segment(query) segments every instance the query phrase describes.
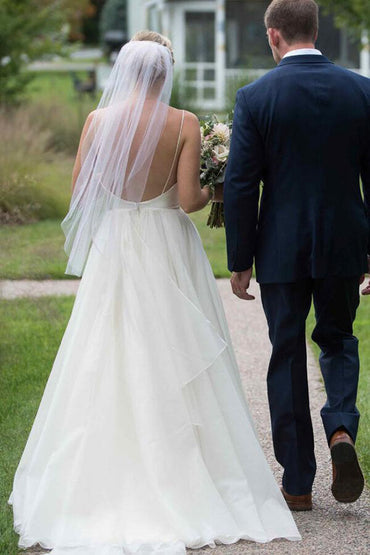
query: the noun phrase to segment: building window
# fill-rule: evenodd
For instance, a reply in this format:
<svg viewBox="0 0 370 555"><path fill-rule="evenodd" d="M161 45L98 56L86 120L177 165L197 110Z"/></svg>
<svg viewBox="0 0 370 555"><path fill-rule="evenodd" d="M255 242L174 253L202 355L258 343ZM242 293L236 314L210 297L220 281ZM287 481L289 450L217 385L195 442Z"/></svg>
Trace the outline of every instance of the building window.
<svg viewBox="0 0 370 555"><path fill-rule="evenodd" d="M186 62L208 62L213 63L215 60L215 16L213 12L187 12L185 17L186 25Z"/></svg>
<svg viewBox="0 0 370 555"><path fill-rule="evenodd" d="M147 28L153 31L159 32L160 33L162 29L161 14L161 13L157 6L150 6L147 10Z"/></svg>
<svg viewBox="0 0 370 555"><path fill-rule="evenodd" d="M272 58L266 35L264 24L264 15L266 8L269 3L264 0L247 2L244 0L230 0L226 2L226 36L227 68L246 68L250 69L261 68L270 68L274 66L274 62Z"/></svg>

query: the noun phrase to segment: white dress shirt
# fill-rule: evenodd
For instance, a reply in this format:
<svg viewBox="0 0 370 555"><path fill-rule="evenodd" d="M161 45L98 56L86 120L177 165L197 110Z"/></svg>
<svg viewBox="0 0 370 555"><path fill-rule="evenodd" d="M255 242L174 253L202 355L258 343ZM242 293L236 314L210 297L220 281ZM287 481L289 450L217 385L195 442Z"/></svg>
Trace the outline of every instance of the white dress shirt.
<svg viewBox="0 0 370 555"><path fill-rule="evenodd" d="M319 50L311 48L300 48L302 49L298 49L287 52L283 57L283 59L288 57L300 55L322 55L322 52Z"/></svg>

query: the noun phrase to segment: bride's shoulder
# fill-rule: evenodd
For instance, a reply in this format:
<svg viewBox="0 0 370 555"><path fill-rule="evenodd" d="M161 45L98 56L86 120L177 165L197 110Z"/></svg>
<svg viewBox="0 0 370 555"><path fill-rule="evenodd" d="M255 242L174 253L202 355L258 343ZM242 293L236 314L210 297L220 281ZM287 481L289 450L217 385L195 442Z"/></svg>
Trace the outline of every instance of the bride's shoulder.
<svg viewBox="0 0 370 555"><path fill-rule="evenodd" d="M103 120L109 112L109 108L107 107L103 107L105 108L98 108L94 110L91 111L88 115L85 122L85 126L86 128L90 128L91 126L91 129L96 130L97 127Z"/></svg>
<svg viewBox="0 0 370 555"><path fill-rule="evenodd" d="M184 123L197 123L199 127L199 120L196 114L186 110L171 107L170 110L171 110L173 115L177 118L181 118L183 113L184 115Z"/></svg>
<svg viewBox="0 0 370 555"><path fill-rule="evenodd" d="M169 126L173 131L174 133L178 133L179 125L183 117L182 129L181 134L183 142L189 140L191 141L195 140L196 136L200 134L200 126L198 117L193 113L189 111L176 108L170 107L169 118Z"/></svg>
<svg viewBox="0 0 370 555"><path fill-rule="evenodd" d="M199 127L199 120L197 115L189 111L184 110L184 123L185 121L188 123L192 125L197 125L195 126Z"/></svg>
<svg viewBox="0 0 370 555"><path fill-rule="evenodd" d="M106 116L112 114L112 115L116 115L118 113L113 110L113 107L109 106L104 106L106 107L99 107L94 110L93 110L88 114L87 119L88 121L92 121L94 119L95 121L99 121Z"/></svg>
<svg viewBox="0 0 370 555"><path fill-rule="evenodd" d="M197 141L198 137L200 138L200 123L197 115L193 113L188 111L184 111L184 124L183 128L185 137L186 137L192 142Z"/></svg>
<svg viewBox="0 0 370 555"><path fill-rule="evenodd" d="M97 110L92 110L87 116L85 122L85 126L88 127L90 126L93 121L97 119Z"/></svg>
<svg viewBox="0 0 370 555"><path fill-rule="evenodd" d="M183 114L183 129L182 131L183 137L187 136L192 137L196 134L200 134L200 127L199 120L196 114L186 110L172 108L175 117L178 122L181 119Z"/></svg>

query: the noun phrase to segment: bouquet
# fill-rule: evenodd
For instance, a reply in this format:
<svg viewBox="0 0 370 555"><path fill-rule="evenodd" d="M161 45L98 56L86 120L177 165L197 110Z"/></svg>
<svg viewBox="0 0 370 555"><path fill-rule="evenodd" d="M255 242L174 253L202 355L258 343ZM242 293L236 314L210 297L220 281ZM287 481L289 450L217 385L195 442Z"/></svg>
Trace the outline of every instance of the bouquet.
<svg viewBox="0 0 370 555"><path fill-rule="evenodd" d="M230 145L232 122L221 123L214 114L200 123L202 144L201 151L201 158L200 179L201 187L208 186L214 192L216 188L217 184L222 184L224 180ZM224 226L224 211L222 202L213 201L207 223L210 228Z"/></svg>

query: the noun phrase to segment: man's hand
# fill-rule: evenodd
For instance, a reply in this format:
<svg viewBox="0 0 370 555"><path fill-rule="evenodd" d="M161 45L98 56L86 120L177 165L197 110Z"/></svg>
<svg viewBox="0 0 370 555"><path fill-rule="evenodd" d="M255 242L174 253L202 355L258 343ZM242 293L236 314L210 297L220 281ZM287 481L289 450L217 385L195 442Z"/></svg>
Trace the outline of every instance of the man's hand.
<svg viewBox="0 0 370 555"><path fill-rule="evenodd" d="M246 300L254 300L255 298L254 296L250 295L247 291L250 285L250 281L252 274L252 268L251 268L242 272L233 272L230 280L233 293L241 299Z"/></svg>
<svg viewBox="0 0 370 555"><path fill-rule="evenodd" d="M370 295L370 279L369 282L367 286L361 291L362 295ZM370 276L370 255L368 255L368 272ZM360 284L362 284L364 282L365 278L365 276L362 276L360 280Z"/></svg>

